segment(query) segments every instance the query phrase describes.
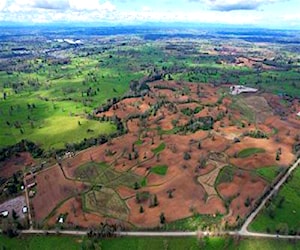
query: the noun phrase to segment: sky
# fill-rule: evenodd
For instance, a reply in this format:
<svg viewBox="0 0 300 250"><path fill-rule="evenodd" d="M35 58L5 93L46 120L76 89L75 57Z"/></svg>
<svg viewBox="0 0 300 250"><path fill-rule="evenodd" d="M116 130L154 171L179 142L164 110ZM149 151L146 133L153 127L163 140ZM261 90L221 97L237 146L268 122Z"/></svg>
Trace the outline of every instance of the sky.
<svg viewBox="0 0 300 250"><path fill-rule="evenodd" d="M10 22L26 24L69 23L90 23L135 24L140 24L146 22L176 22L209 24L250 25L269 28L293 28L300 29L300 0L147 0L42 0L0 0L0 23L4 24Z"/></svg>

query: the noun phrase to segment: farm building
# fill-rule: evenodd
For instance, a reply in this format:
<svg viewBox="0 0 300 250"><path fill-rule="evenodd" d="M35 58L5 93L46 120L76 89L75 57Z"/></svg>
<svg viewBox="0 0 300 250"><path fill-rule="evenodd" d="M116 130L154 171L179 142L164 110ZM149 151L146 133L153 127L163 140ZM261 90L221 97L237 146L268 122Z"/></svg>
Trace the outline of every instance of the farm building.
<svg viewBox="0 0 300 250"><path fill-rule="evenodd" d="M0 212L1 217L7 217L9 213L8 211L4 211Z"/></svg>

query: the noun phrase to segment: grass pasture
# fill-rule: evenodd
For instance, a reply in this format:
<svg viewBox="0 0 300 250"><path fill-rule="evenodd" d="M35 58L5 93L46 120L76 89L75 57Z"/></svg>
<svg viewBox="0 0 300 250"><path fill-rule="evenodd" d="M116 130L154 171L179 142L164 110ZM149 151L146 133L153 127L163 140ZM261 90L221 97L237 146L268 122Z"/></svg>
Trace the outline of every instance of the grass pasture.
<svg viewBox="0 0 300 250"><path fill-rule="evenodd" d="M263 167L256 170L256 173L260 176L267 180L268 182L272 182L278 175L282 170L280 167L276 166L265 166L267 167Z"/></svg>
<svg viewBox="0 0 300 250"><path fill-rule="evenodd" d="M264 149L260 148L247 148L245 149L240 151L237 156L240 158L246 158L252 155L260 153L264 153L265 151Z"/></svg>
<svg viewBox="0 0 300 250"><path fill-rule="evenodd" d="M21 250L25 249L36 250L44 249L47 250L54 249L61 250L68 249L72 250L87 249L120 250L136 250L169 249L180 250L184 249L197 250L203 249L212 250L253 250L258 249L271 250L275 249L286 250L295 250L300 248L300 241L293 242L280 239L241 238L239 241L229 237L219 237L198 239L195 237L157 237L153 238L139 237L125 237L106 239L89 239L85 237L59 236L23 236L15 238L11 238L1 235L0 238L0 245L1 249L14 250Z"/></svg>
<svg viewBox="0 0 300 250"><path fill-rule="evenodd" d="M267 232L275 233L279 232L283 234L291 234L299 232L300 228L299 213L300 195L300 191L299 187L300 183L300 170L298 167L294 173L292 177L282 188L279 192L277 196L273 199L267 207L265 207L262 211L250 225L250 231Z"/></svg>
<svg viewBox="0 0 300 250"><path fill-rule="evenodd" d="M49 102L38 100L27 95L24 96L5 101L0 101L1 113L1 117L0 128L1 132L0 137L0 147L12 145L23 139L28 139L42 146L42 148L48 150L53 148L56 149L64 148L66 143L76 143L81 141L85 138L95 137L101 134L110 134L116 131L116 126L109 122L100 122L93 120L86 119L83 110L82 104L77 104L73 105L69 102ZM34 105L34 108L29 108L28 105Z"/></svg>
<svg viewBox="0 0 300 250"><path fill-rule="evenodd" d="M150 169L150 172L153 173L154 173L158 175L162 175L162 176L166 175L168 168L168 166L164 165L157 165L159 166L155 166Z"/></svg>
<svg viewBox="0 0 300 250"><path fill-rule="evenodd" d="M99 63L97 59L88 56L83 58L73 54L69 64L63 66L48 64L36 59L30 67L34 67L38 63L40 67L34 69L33 73L26 73L24 72L8 74L0 71L0 115L1 119L0 126L0 147L10 146L18 142L23 139L31 140L40 145L46 150L64 148L66 143L76 143L88 138L95 137L101 134L110 134L116 131L116 127L109 123L101 123L86 119L87 114L91 112L109 99L122 96L129 88L129 81L139 79L144 75L140 72L131 72L122 66L120 62L115 62L115 66L97 68ZM6 99L2 98L4 91L7 95Z"/></svg>

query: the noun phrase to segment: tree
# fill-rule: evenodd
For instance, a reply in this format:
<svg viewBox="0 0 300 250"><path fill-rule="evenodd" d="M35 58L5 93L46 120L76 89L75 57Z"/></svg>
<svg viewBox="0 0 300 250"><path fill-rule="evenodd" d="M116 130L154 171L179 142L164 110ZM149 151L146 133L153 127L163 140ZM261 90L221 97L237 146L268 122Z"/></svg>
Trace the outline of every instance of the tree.
<svg viewBox="0 0 300 250"><path fill-rule="evenodd" d="M184 152L184 157L183 155L184 160L190 160L191 158L190 154L188 152Z"/></svg>
<svg viewBox="0 0 300 250"><path fill-rule="evenodd" d="M158 199L156 194L155 194L151 197L150 202L150 206L148 207L154 207L158 206L159 202L158 204Z"/></svg>
<svg viewBox="0 0 300 250"><path fill-rule="evenodd" d="M154 206L157 206L158 204L158 199L156 194L155 193L153 200Z"/></svg>
<svg viewBox="0 0 300 250"><path fill-rule="evenodd" d="M134 185L134 189L136 190L140 188L140 186L138 182L135 182Z"/></svg>
<svg viewBox="0 0 300 250"><path fill-rule="evenodd" d="M142 213L144 213L144 209L143 206L140 206L139 212Z"/></svg>
<svg viewBox="0 0 300 250"><path fill-rule="evenodd" d="M160 216L160 223L163 224L165 223L166 219L164 213L161 213Z"/></svg>
<svg viewBox="0 0 300 250"><path fill-rule="evenodd" d="M169 189L168 191L167 189L168 197L169 199L173 198L173 193L174 189Z"/></svg>
<svg viewBox="0 0 300 250"><path fill-rule="evenodd" d="M280 155L278 151L276 154L276 161L280 161Z"/></svg>
<svg viewBox="0 0 300 250"><path fill-rule="evenodd" d="M244 203L245 207L249 207L251 204L251 200L248 196Z"/></svg>

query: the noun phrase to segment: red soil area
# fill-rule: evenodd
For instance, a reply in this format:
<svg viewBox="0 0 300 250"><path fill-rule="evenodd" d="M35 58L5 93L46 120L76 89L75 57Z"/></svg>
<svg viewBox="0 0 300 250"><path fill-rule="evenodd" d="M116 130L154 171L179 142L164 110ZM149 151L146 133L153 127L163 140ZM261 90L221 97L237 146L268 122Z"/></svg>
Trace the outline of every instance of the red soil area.
<svg viewBox="0 0 300 250"><path fill-rule="evenodd" d="M251 210L251 206L253 206L255 202L260 196L263 192L266 187L267 187L267 183L260 178L251 176L251 174L246 172L242 172L237 174L233 176L233 181L229 183L222 183L217 187L219 194L225 198L236 197L232 201L230 205L231 215L227 219L230 224L236 223L237 216L240 216L242 218ZM251 200L251 204L247 207L245 204L247 198Z"/></svg>
<svg viewBox="0 0 300 250"><path fill-rule="evenodd" d="M232 183L223 183L218 186L217 190L223 198L233 197L230 207L230 213L226 218L231 224L235 223L237 216L244 217L251 209L244 205L246 198L250 199L252 204L262 193L267 184L262 179L250 174L251 170L270 165L288 166L294 159L292 149L295 142L295 136L300 130L300 120L293 116L288 116L287 120L281 120L279 116L271 115L263 123L251 124L241 118L241 110L231 110L230 105L231 101L230 97L225 97L221 104L215 105L219 98L218 89L209 84L180 83L173 81L157 81L149 85L151 90L148 95L143 98L131 98L125 99L111 107L109 111L98 114L98 116L109 116L116 115L121 118L125 118L132 114L141 114L156 104L162 105L151 115L145 119L140 118L130 119L127 123L128 133L99 146L92 147L79 153L75 157L63 160L62 165L67 177L75 178L75 170L80 166L91 161L100 162L105 162L119 172L130 171L147 178L147 185L137 190L121 186L114 188L121 198L125 199L130 211L128 222L140 227L154 227L159 225L159 216L163 211L168 222L190 216L195 212L206 214L226 213L224 201L216 195L212 196L207 200L207 195L198 175L205 175L218 166L218 160L207 156L220 157L242 169L235 174ZM76 194L75 190L84 190L84 185L74 181L66 180L59 167L55 166L51 169L44 171L37 175L37 195L33 199L35 217L38 221L46 217L58 203ZM52 225L56 223L57 217L60 213L68 213L67 223L71 225L79 225L85 227L97 224L107 219L99 215L82 212L82 203L80 199L71 198L64 203L49 221ZM183 126L191 119L180 111L188 107L193 109L209 104L194 117L212 116L215 120L221 112L225 112L225 117L215 123L213 131L204 131L200 130L195 133L179 134L171 134L177 119L177 126ZM136 201L136 192L147 191L158 196L158 207L149 208L149 200L140 205ZM266 152L253 155L246 158L235 158L235 154L246 148L263 148ZM269 135L269 139L257 139L244 136L244 132L258 129ZM166 165L168 169L165 175L158 175L149 171L157 165ZM165 149L158 154L153 152L161 143L165 143ZM280 160L276 162L276 153L280 147L282 154ZM174 190L172 199L168 198L168 190ZM226 154L223 158L218 154L210 154L213 152L222 152ZM210 181L217 177L217 172L213 172ZM144 208L144 213L138 212L142 204ZM136 158L132 158L135 150L138 154ZM235 138L239 138L240 142L233 143ZM266 99L275 104L277 100ZM161 89L162 86L175 89ZM243 122L244 127L236 123ZM204 165L202 160L208 160ZM160 89L153 87L160 85Z"/></svg>
<svg viewBox="0 0 300 250"><path fill-rule="evenodd" d="M252 167L260 167L268 165L277 164L288 166L292 163L295 157L292 152L292 146L288 143L281 142L277 142L273 139L258 139L247 137L245 137L242 141L231 146L226 152L228 155L232 156L231 162L239 167L247 168L248 169ZM260 148L264 149L267 153L261 153L244 158L233 158L234 154L248 148ZM284 156L280 158L280 161L276 161L276 152L280 147Z"/></svg>
<svg viewBox="0 0 300 250"><path fill-rule="evenodd" d="M22 153L17 154L8 159L3 162L0 162L0 176L3 177L8 178L12 176L15 173L19 171L24 169L24 167L30 166L35 164L35 160L32 157L30 153L26 152L22 152Z"/></svg>
<svg viewBox="0 0 300 250"><path fill-rule="evenodd" d="M55 207L58 203L71 196L77 195L75 194L84 190L84 184L77 182L65 179L61 170L57 165L47 170L42 172L36 176L36 184L37 182L36 188L37 190L36 194L32 200L32 204L34 209L34 217L37 222L45 218Z"/></svg>
<svg viewBox="0 0 300 250"><path fill-rule="evenodd" d="M206 202L204 198L204 190L202 186L191 180L194 177L190 170L180 170L181 174L178 175L162 185L153 187L145 188L152 194L157 194L159 205L153 208L149 208L149 201L139 204L137 203L135 198L128 199L127 203L130 209L130 213L129 220L140 227L156 227L159 223L159 216L161 212L164 212L167 221L172 221L193 215L192 211L197 211L202 214L214 214L218 212L224 213L226 212L222 200L216 197ZM167 190L172 189L174 190L172 199L168 198ZM145 211L143 214L139 213L139 209L142 204Z"/></svg>
<svg viewBox="0 0 300 250"><path fill-rule="evenodd" d="M91 213L86 213L83 211L82 202L81 198L77 197L79 198L72 198L68 200L64 203L56 210L54 214L47 222L47 224L51 226L56 224L60 215L63 214L68 214L65 222L63 222L69 226L78 226L87 228L88 227L99 226L100 223L105 221L105 218L99 215Z"/></svg>
<svg viewBox="0 0 300 250"><path fill-rule="evenodd" d="M227 147L230 143L230 141L225 138L218 135L214 135L214 133L211 138L208 138L202 141L201 146L202 144L202 147L209 151L223 152Z"/></svg>
<svg viewBox="0 0 300 250"><path fill-rule="evenodd" d="M126 118L128 115L133 114L141 114L143 113L150 108L150 105L154 104L155 100L154 99L147 96L142 99L143 98L129 98L125 99L114 105L109 109L109 111L101 113L97 115L99 117L106 116L110 117L115 115L122 119Z"/></svg>

